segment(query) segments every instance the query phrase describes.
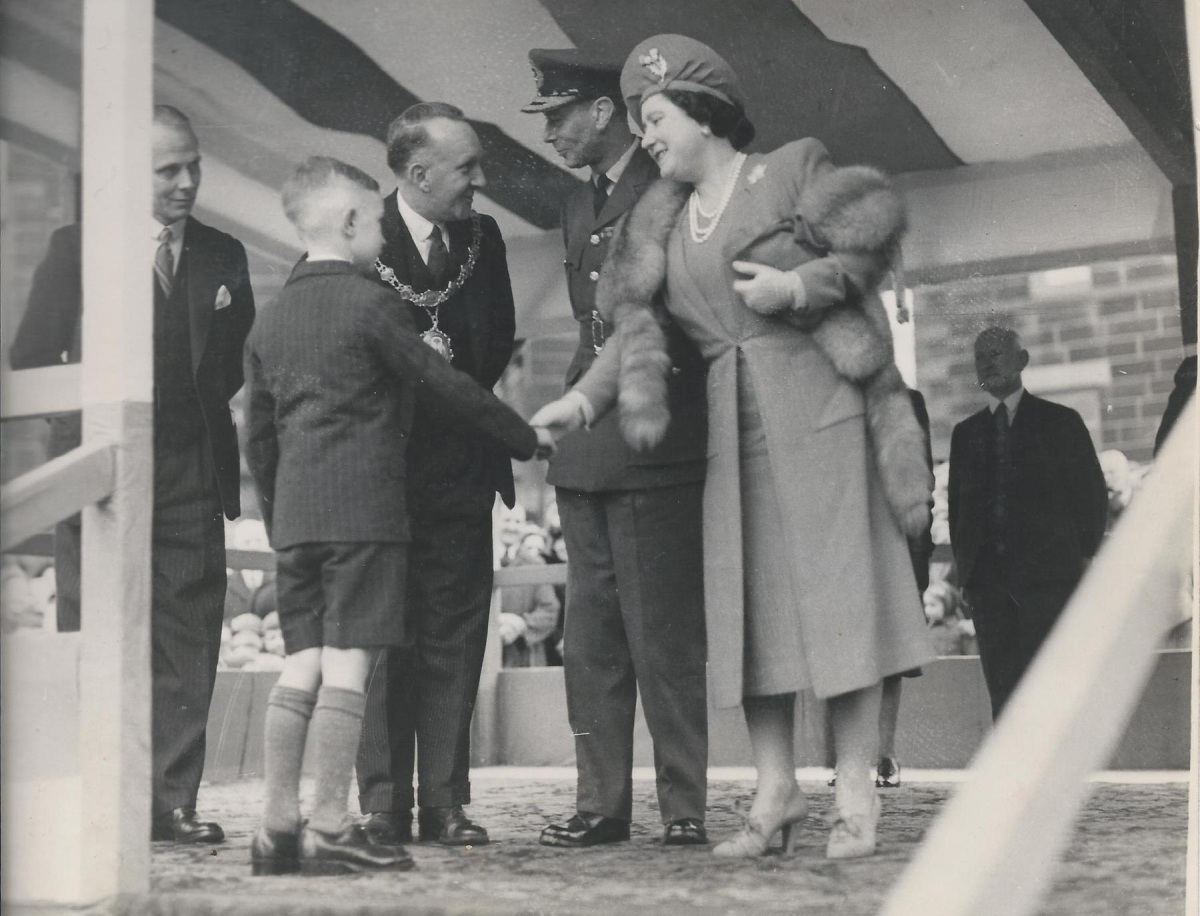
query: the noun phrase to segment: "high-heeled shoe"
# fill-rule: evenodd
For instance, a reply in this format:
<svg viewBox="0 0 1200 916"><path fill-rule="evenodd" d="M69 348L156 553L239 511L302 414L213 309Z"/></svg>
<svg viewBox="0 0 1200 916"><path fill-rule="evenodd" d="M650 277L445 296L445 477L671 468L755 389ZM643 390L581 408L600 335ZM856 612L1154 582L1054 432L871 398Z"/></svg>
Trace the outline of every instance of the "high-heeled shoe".
<svg viewBox="0 0 1200 916"><path fill-rule="evenodd" d="M876 794L872 799L870 810L866 813L846 815L839 812L830 831L826 852L826 859L843 859L863 857L873 855L876 849L878 823L881 812L881 802Z"/></svg>
<svg viewBox="0 0 1200 916"><path fill-rule="evenodd" d="M807 816L808 804L805 794L796 787L779 821L773 823L751 815L743 817L743 825L739 833L715 846L712 855L721 858L751 858L765 855L776 832L781 834L783 854L789 855L793 852L799 832L797 826Z"/></svg>

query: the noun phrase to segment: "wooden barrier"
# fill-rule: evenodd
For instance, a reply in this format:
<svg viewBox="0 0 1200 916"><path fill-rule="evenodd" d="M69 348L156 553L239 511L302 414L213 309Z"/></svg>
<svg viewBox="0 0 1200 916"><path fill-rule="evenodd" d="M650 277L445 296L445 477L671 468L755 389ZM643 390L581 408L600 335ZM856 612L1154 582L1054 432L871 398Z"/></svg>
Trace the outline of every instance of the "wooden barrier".
<svg viewBox="0 0 1200 916"><path fill-rule="evenodd" d="M111 441L101 439L91 441L27 473L0 487L0 550L6 551L36 535L48 527L79 512L83 507L111 496L114 484L116 447Z"/></svg>
<svg viewBox="0 0 1200 916"><path fill-rule="evenodd" d="M82 405L81 388L81 368L79 363L25 370L0 372L0 419L7 420L51 415L79 411Z"/></svg>
<svg viewBox="0 0 1200 916"><path fill-rule="evenodd" d="M1168 628L1179 596L1181 572L1194 554L1196 403L1192 400L1161 453L1155 468L1094 562L977 758L970 778L948 803L884 907L883 916L987 916L994 913L1015 916L1032 912L1049 884L1085 792L1085 775L1104 764L1118 741L1152 668L1155 645Z"/></svg>

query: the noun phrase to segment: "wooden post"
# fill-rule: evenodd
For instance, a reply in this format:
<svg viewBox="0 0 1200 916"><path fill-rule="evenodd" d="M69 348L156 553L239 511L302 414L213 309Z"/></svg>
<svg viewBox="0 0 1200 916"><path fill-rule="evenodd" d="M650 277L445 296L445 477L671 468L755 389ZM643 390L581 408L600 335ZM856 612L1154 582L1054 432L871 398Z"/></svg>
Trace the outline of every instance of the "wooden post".
<svg viewBox="0 0 1200 916"><path fill-rule="evenodd" d="M107 501L85 509L83 519L80 686L82 825L81 889L85 901L148 891L151 763L150 572L152 485L153 328L151 223L151 142L154 0L85 0L83 20L82 171L83 259L83 391L85 444L102 437L116 443L114 495Z"/></svg>

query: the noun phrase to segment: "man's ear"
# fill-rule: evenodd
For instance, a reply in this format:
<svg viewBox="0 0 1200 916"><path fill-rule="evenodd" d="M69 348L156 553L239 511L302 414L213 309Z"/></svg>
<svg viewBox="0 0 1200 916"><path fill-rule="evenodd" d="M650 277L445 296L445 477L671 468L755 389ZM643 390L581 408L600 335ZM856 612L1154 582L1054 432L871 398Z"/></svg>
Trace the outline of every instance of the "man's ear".
<svg viewBox="0 0 1200 916"><path fill-rule="evenodd" d="M601 97L592 102L592 111L594 122L598 130L605 130L612 118L615 111L615 106L612 100L607 97Z"/></svg>
<svg viewBox="0 0 1200 916"><path fill-rule="evenodd" d="M1023 371L1028 365L1030 357L1028 351L1024 349L1022 349L1019 354L1020 371Z"/></svg>
<svg viewBox="0 0 1200 916"><path fill-rule="evenodd" d="M407 169L406 176L410 184L424 190L427 178L427 169L425 165L415 161L410 163Z"/></svg>
<svg viewBox="0 0 1200 916"><path fill-rule="evenodd" d="M341 227L341 231L344 237L348 239L354 238L357 233L359 214L357 208L351 207L345 211Z"/></svg>

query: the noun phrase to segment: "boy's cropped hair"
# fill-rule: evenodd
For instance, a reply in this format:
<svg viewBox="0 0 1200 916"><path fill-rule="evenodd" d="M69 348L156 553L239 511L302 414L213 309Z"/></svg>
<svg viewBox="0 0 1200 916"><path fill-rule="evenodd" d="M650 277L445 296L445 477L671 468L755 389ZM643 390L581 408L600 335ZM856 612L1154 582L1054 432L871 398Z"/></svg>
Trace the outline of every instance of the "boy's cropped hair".
<svg viewBox="0 0 1200 916"><path fill-rule="evenodd" d="M380 190L377 182L371 176L354 166L332 157L322 156L313 156L301 163L284 183L282 190L282 202L286 217L295 224L302 226L307 202L315 192L329 188L338 178L343 179L366 191L377 194Z"/></svg>

